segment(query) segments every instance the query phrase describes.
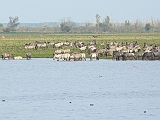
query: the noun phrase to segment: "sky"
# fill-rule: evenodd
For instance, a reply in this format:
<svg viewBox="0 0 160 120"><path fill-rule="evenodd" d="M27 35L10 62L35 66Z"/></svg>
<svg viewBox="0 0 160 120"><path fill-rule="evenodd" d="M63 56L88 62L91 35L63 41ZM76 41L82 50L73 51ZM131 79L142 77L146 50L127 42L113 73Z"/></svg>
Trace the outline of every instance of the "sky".
<svg viewBox="0 0 160 120"><path fill-rule="evenodd" d="M100 20L103 21L106 16L109 16L112 21L122 23L126 20L135 21L135 20L139 20L143 22L149 20L153 19L156 20L160 20L160 0L0 0L0 23L8 23L9 21L9 17L13 17L17 16L19 18L19 22L22 23L31 23L52 22L59 22L64 19L66 20L69 19L74 22L95 22L96 18L95 17L97 13L101 16Z"/></svg>

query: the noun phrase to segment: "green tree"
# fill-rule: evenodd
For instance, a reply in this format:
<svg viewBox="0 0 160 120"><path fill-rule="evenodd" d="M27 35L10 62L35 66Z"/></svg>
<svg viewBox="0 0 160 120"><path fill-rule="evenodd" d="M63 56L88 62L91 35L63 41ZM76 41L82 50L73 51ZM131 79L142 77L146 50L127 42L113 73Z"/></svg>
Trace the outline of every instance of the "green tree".
<svg viewBox="0 0 160 120"><path fill-rule="evenodd" d="M60 29L61 27L62 32L69 32L71 28L64 22L65 23L61 23L60 25Z"/></svg>
<svg viewBox="0 0 160 120"><path fill-rule="evenodd" d="M109 26L110 24L110 17L109 16L105 16L107 17L105 18L103 23L105 24L103 25Z"/></svg>
<svg viewBox="0 0 160 120"><path fill-rule="evenodd" d="M4 33L7 33L11 31L12 30L8 27L4 27L3 30Z"/></svg>
<svg viewBox="0 0 160 120"><path fill-rule="evenodd" d="M102 24L100 24L100 28L101 27L103 32L105 32L109 31L110 27L111 27L110 18L109 16L105 16L107 17L104 19Z"/></svg>
<svg viewBox="0 0 160 120"><path fill-rule="evenodd" d="M145 30L148 31L152 28L151 27L150 23L146 23L145 26Z"/></svg>
<svg viewBox="0 0 160 120"><path fill-rule="evenodd" d="M96 14L96 25L98 28L100 24L100 20L101 16L98 14Z"/></svg>
<svg viewBox="0 0 160 120"><path fill-rule="evenodd" d="M61 22L60 27L63 33L64 32L70 32L70 31L75 24L76 23L72 22L69 18L67 21L64 19L62 19Z"/></svg>
<svg viewBox="0 0 160 120"><path fill-rule="evenodd" d="M19 24L18 20L19 22L18 17L9 17L9 21L7 25L9 27L10 31L15 31L15 29Z"/></svg>
<svg viewBox="0 0 160 120"><path fill-rule="evenodd" d="M0 27L3 27L3 24L0 23Z"/></svg>

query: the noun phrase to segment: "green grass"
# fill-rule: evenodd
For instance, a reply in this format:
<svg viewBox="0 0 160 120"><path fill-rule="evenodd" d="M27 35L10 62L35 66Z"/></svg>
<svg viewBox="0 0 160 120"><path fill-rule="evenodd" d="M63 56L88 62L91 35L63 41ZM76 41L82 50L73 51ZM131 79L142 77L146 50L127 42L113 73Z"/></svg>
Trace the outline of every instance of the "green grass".
<svg viewBox="0 0 160 120"><path fill-rule="evenodd" d="M128 42L130 43L134 41L137 41L141 46L142 47L145 41L148 44L146 45L155 44L159 46L160 46L160 33L137 33L119 34L99 34L101 35L97 38L93 38L93 35L95 34L42 34L38 33L34 34L32 33L25 34L27 33L21 34L16 33L14 34L0 34L0 47L0 53L6 52L10 52L14 54L14 56L20 56L25 57L25 53L29 51L31 52L33 57L40 58L45 58L52 57L53 53L55 50L54 48L50 47L45 49L31 50L25 50L23 44L30 43L35 43L36 41L47 42L63 42L67 41L72 42L78 41L78 40L83 42L86 44L87 44L92 40L96 40L97 42L97 48L102 48L105 46L101 46L102 42L106 47L106 44L112 42L112 41L123 42L125 43ZM79 50L74 47L70 49L72 50L70 51L75 51L79 52ZM1 36L3 36L6 38L2 38ZM86 55L88 56L87 52Z"/></svg>

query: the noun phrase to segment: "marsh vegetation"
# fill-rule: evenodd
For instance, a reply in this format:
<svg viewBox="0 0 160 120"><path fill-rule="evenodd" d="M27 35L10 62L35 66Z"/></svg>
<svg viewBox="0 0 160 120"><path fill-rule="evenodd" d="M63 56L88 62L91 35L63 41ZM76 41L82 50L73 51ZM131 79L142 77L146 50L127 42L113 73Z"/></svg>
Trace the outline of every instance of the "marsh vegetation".
<svg viewBox="0 0 160 120"><path fill-rule="evenodd" d="M15 34L17 33L13 34L0 34L0 53L9 52L10 52L15 55L25 57L25 56L27 52L31 52L32 53L32 57L37 58L49 58L53 57L53 54L56 50L61 49L70 49L70 52L81 52L81 50L74 45L75 42L81 42L87 45L92 41L96 40L96 44L95 46L97 50L106 48L106 45L112 42L122 43L129 43L136 42L140 45L141 49L144 45L145 42L148 46L153 45L155 45L160 46L160 34L158 33L138 33L118 34L53 34L33 33L21 33ZM25 49L25 44L34 44L38 42L41 43L47 43L47 47L38 47L38 49ZM72 46L68 45L63 45L60 47L54 47L54 44L58 43L62 43L61 42L65 43L66 42L72 43ZM83 50L85 51L83 51L86 55L86 57L89 57L88 51ZM107 56L101 56L101 58L111 58L111 56L109 55ZM142 48L139 52L143 52ZM50 44L48 43L54 43L52 44L48 45Z"/></svg>

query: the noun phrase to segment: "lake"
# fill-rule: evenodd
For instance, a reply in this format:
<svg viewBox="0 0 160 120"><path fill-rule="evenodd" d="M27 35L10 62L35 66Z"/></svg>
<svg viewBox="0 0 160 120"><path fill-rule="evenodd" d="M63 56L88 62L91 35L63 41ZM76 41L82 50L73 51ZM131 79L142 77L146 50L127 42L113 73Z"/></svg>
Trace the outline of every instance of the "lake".
<svg viewBox="0 0 160 120"><path fill-rule="evenodd" d="M0 120L159 120L160 118L160 61L134 61L117 61L100 59L99 61L94 60L80 61L65 62L63 61L55 61L50 58L34 58L30 60L0 60L0 109Z"/></svg>

